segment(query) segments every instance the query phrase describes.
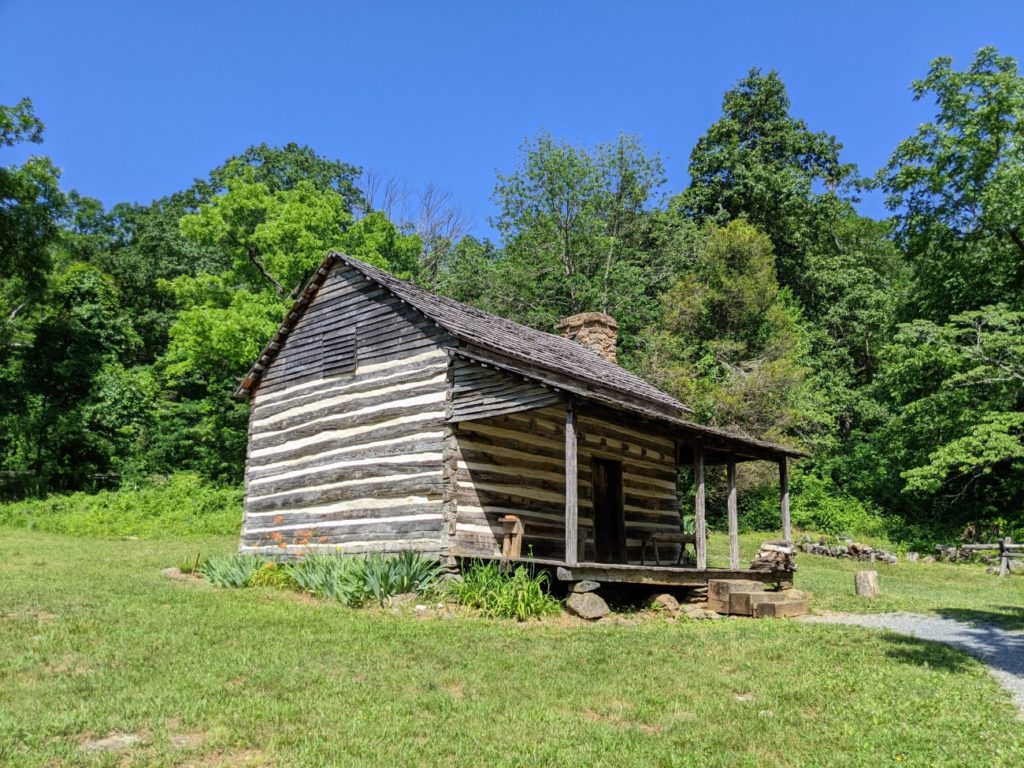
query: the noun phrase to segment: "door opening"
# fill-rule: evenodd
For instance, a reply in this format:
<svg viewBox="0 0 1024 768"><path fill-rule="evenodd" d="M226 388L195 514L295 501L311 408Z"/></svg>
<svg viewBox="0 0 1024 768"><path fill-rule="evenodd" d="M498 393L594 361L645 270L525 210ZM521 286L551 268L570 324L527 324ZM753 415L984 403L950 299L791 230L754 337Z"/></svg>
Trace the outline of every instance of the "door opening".
<svg viewBox="0 0 1024 768"><path fill-rule="evenodd" d="M626 550L622 462L617 461L594 458L592 468L592 487L593 495L595 552L596 562L617 563L626 563Z"/></svg>

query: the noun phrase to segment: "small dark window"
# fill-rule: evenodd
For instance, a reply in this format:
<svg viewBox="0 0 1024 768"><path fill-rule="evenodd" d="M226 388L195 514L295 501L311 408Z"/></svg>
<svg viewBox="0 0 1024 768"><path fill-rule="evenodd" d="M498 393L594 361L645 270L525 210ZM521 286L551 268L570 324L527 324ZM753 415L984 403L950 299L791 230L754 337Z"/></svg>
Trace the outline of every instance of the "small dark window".
<svg viewBox="0 0 1024 768"><path fill-rule="evenodd" d="M321 337L321 350L322 372L325 377L354 372L356 365L356 333L354 327L338 329L327 332Z"/></svg>

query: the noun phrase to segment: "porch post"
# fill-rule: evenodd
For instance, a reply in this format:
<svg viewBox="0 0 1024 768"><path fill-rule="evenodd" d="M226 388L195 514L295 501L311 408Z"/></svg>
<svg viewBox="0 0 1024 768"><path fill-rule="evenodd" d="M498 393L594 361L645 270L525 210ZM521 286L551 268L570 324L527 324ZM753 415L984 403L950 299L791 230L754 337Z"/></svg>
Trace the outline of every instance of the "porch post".
<svg viewBox="0 0 1024 768"><path fill-rule="evenodd" d="M705 510L704 452L703 447L697 444L694 448L695 512L695 539L696 563L697 569L704 570L707 566Z"/></svg>
<svg viewBox="0 0 1024 768"><path fill-rule="evenodd" d="M729 461L727 465L728 507L728 524L729 546L730 568L738 571L740 559L738 535L738 516L736 474L736 461Z"/></svg>
<svg viewBox="0 0 1024 768"><path fill-rule="evenodd" d="M784 541L792 541L792 536L790 512L790 500L788 484L788 473L787 460L784 458L779 461L780 488L781 506L781 514L783 534Z"/></svg>
<svg viewBox="0 0 1024 768"><path fill-rule="evenodd" d="M565 436L565 561L567 565L577 565L578 537L578 484L577 461L577 441L575 427L575 411L572 398L567 401L566 409Z"/></svg>

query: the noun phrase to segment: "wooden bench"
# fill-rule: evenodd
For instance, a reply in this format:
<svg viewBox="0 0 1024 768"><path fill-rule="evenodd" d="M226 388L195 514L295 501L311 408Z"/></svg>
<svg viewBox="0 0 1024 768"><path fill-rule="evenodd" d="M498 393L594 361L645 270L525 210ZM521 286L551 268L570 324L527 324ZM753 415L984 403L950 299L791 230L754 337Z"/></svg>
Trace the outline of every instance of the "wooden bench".
<svg viewBox="0 0 1024 768"><path fill-rule="evenodd" d="M654 532L643 537L641 547L641 565L645 564L648 543L653 545L655 565L661 565L661 561L659 549L659 544L670 544L680 546L676 562L677 566L682 564L687 544L693 546L696 553L696 538L694 534L659 532Z"/></svg>

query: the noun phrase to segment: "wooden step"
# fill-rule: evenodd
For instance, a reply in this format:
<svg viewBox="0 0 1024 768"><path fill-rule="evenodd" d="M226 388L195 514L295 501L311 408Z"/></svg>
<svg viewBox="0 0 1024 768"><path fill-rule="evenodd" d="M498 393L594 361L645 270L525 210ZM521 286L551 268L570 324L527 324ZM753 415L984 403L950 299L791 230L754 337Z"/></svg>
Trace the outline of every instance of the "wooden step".
<svg viewBox="0 0 1024 768"><path fill-rule="evenodd" d="M789 599L785 600L768 602L761 602L755 605L753 609L753 616L756 618L776 618L800 616L806 614L808 610L808 605L807 600L800 600Z"/></svg>
<svg viewBox="0 0 1024 768"><path fill-rule="evenodd" d="M765 593L765 584L759 581L732 579L708 579L707 586L708 609L724 614L730 613L730 596L734 594L749 593Z"/></svg>
<svg viewBox="0 0 1024 768"><path fill-rule="evenodd" d="M733 615L752 616L757 606L767 603L777 603L786 601L787 597L782 592L768 592L734 592L729 595L728 606L728 614Z"/></svg>

